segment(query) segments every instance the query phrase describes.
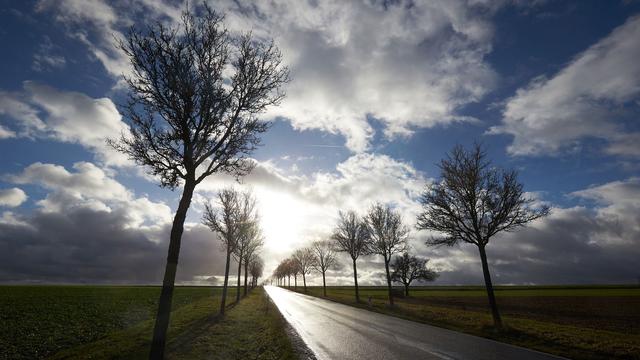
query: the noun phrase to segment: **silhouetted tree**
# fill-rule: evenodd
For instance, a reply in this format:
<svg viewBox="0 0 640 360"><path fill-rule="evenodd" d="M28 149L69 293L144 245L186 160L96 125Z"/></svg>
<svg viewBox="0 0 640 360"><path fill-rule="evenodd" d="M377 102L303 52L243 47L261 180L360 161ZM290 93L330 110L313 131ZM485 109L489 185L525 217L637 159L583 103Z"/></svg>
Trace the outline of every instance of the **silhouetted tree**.
<svg viewBox="0 0 640 360"><path fill-rule="evenodd" d="M276 273L282 280L283 286L286 286L290 288L290 278L294 273L296 265L290 257L286 259L282 260L276 269ZM287 281L283 281L286 277Z"/></svg>
<svg viewBox="0 0 640 360"><path fill-rule="evenodd" d="M259 254L258 253L260 249L264 243L264 239L258 222L257 221L248 229L249 233L248 236L250 240L249 241L244 252L244 267L245 265L244 274L244 294L246 297L247 291L247 283L248 275L252 262L259 260L258 258Z"/></svg>
<svg viewBox="0 0 640 360"><path fill-rule="evenodd" d="M323 294L326 298L327 295L326 290L326 282L325 275L327 270L337 265L337 260L332 244L326 241L317 241L312 244L311 248L315 258L313 263L313 267L322 274L323 286Z"/></svg>
<svg viewBox="0 0 640 360"><path fill-rule="evenodd" d="M353 264L354 274L355 294L356 302L360 302L359 291L357 279L357 274L356 261L360 256L369 254L368 242L369 240L369 234L365 221L359 218L355 212L351 211L345 213L339 211L339 216L338 223L333 233L332 237L337 251L348 253L352 260Z"/></svg>
<svg viewBox="0 0 640 360"><path fill-rule="evenodd" d="M389 266L391 259L394 254L404 252L407 246L407 239L409 232L409 228L402 223L401 215L389 206L379 203L375 203L370 209L366 217L366 222L370 236L370 242L369 246L371 254L376 254L382 256L384 260L388 290L389 305L394 305L390 270Z"/></svg>
<svg viewBox="0 0 640 360"><path fill-rule="evenodd" d="M493 166L487 158L486 151L477 143L473 149L467 151L460 145L454 147L447 157L440 162L441 180L429 185L420 198L424 210L418 217L417 229L436 231L445 236L431 238L426 244L437 246L442 245L452 246L460 242L464 242L476 245L479 250L487 293L495 326L501 329L502 323L495 298L485 248L491 238L496 234L503 231L511 231L549 213L549 208L545 206L533 207L533 199L525 198L522 184L518 183L516 170L500 170Z"/></svg>
<svg viewBox="0 0 640 360"><path fill-rule="evenodd" d="M241 273L243 262L245 259L245 253L255 235L258 228L258 215L255 208L256 202L254 196L249 192L245 192L240 197L242 204L242 213L240 214L238 239L233 254L238 265L237 274L237 281L236 302L240 301L241 287ZM246 278L246 267L245 265L245 280Z"/></svg>
<svg viewBox="0 0 640 360"><path fill-rule="evenodd" d="M294 252L292 258L296 264L296 267L299 271L303 278L304 293L308 290L306 288L306 274L309 274L311 272L313 264L315 258L311 249L309 248L302 248L304 249L299 249Z"/></svg>
<svg viewBox="0 0 640 360"><path fill-rule="evenodd" d="M222 189L218 194L218 198L219 208L213 208L210 203L205 204L205 210L203 216L203 223L210 228L213 232L218 233L225 248L226 254L225 270L222 296L219 313L224 314L225 310L228 285L229 270L231 257L237 246L242 224L242 219L244 211L243 207L244 203L241 199L242 195L233 188Z"/></svg>
<svg viewBox="0 0 640 360"><path fill-rule="evenodd" d="M294 278L294 290L297 290L297 277L300 272L301 271L300 266L297 261L293 258L289 258L287 261L288 265L287 266L290 273Z"/></svg>
<svg viewBox="0 0 640 360"><path fill-rule="evenodd" d="M264 264L261 258L257 257L253 257L250 261L249 270L252 278L251 283L251 287L253 288L257 286L259 278L263 275L264 265Z"/></svg>
<svg viewBox="0 0 640 360"><path fill-rule="evenodd" d="M414 256L410 256L406 251L403 255L396 257L391 265L392 272L391 277L392 281L403 283L405 290L405 296L409 296L409 287L412 281L417 280L428 281L432 281L436 279L438 275L435 271L428 269L426 265L430 259L425 259Z"/></svg>
<svg viewBox="0 0 640 360"><path fill-rule="evenodd" d="M132 76L124 78L130 90L129 99L122 111L131 126L131 133L118 140L109 139L110 146L126 154L137 163L148 167L151 173L159 178L161 186L173 189L183 184L182 195L172 223L167 260L154 331L150 359L163 359L184 221L196 186L212 173L221 172L240 177L251 171L253 164L247 157L260 143L259 135L268 129L268 123L259 120L257 116L269 106L278 104L285 95L279 90L288 79L288 70L281 65L281 54L273 44L256 41L249 33L232 40L223 24L223 17L206 6L199 17L187 11L183 13L181 26L169 29L160 22L151 23L144 32L132 27L125 40L118 45L129 58L132 68Z"/></svg>
<svg viewBox="0 0 640 360"><path fill-rule="evenodd" d="M273 276L276 280L278 286L282 286L282 283L285 276L284 264L285 263L281 261L276 268L273 273Z"/></svg>
<svg viewBox="0 0 640 360"><path fill-rule="evenodd" d="M293 273L292 272L291 264L289 260L290 259L286 259L284 268L287 279L287 286L290 290L291 285L290 281L290 277L291 277Z"/></svg>

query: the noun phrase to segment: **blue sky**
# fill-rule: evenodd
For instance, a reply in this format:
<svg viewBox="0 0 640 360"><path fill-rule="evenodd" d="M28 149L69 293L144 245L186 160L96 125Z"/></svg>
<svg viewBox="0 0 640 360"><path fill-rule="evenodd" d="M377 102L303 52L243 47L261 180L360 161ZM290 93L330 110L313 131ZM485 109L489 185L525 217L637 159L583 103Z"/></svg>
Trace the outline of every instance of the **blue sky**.
<svg viewBox="0 0 640 360"><path fill-rule="evenodd" d="M261 202L266 236L267 270L296 248L329 234L339 208L363 211L376 199L395 204L410 226L415 220L417 195L426 183L438 177L437 163L453 145L483 142L496 165L518 169L527 192L554 208L551 216L518 233L502 236L494 245L494 265L498 283L633 282L640 230L640 147L636 146L640 138L640 1L478 1L358 3L281 1L266 3L212 1L213 8L226 13L226 26L233 32L252 30L257 38L274 38L292 72L285 102L264 114L274 125L263 138L264 146L253 154L260 166L242 185L253 188ZM3 2L0 9L0 41L4 50L0 72L0 223L5 228L0 238L0 251L8 260L26 256L0 270L0 281L101 282L157 282L166 245L166 230L180 193L159 188L153 178L104 145L103 138L116 135L127 126L116 108L126 93L120 76L129 70L126 60L113 44L131 24L142 27L155 20L175 24L184 5L178 1L41 1ZM201 187L189 214L181 281L196 282L219 274L220 267L198 252L219 252L212 235L198 224L203 203L230 180L219 175ZM481 279L474 248L427 248L422 241L427 234L412 232L412 247L442 272L441 283L475 283ZM144 252L151 270L141 271L136 264L117 258L129 245ZM364 259L363 282L379 283L379 259ZM575 266L561 265L549 268L549 259L575 258ZM121 261L132 270L114 275L107 270ZM82 226L91 219L114 233L104 232ZM56 244L63 249L64 256L44 255ZM347 270L335 270L336 281L349 281ZM111 245L110 233L129 240ZM80 271L96 261L101 270ZM86 245L68 237L93 238ZM102 247L111 248L114 254L97 255ZM74 263L78 272L64 272Z"/></svg>

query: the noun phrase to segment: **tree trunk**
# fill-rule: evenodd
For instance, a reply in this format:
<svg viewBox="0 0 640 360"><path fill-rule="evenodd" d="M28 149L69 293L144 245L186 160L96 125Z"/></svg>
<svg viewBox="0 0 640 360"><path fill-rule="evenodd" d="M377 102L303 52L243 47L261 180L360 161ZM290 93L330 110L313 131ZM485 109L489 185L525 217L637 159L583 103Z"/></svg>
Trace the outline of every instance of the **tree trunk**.
<svg viewBox="0 0 640 360"><path fill-rule="evenodd" d="M405 296L408 297L409 297L409 284L405 284Z"/></svg>
<svg viewBox="0 0 640 360"><path fill-rule="evenodd" d="M297 290L297 274L294 274L294 290L298 291Z"/></svg>
<svg viewBox="0 0 640 360"><path fill-rule="evenodd" d="M242 260L242 251L241 251L238 257L238 261L237 280L236 301L236 303L239 302L240 298L240 292L241 294L240 288L241 284L241 280Z"/></svg>
<svg viewBox="0 0 640 360"><path fill-rule="evenodd" d="M360 302L359 291L358 287L357 276L356 259L351 259L353 260L354 276L355 292L356 302L358 303Z"/></svg>
<svg viewBox="0 0 640 360"><path fill-rule="evenodd" d="M287 283L288 281L287 287L290 288L290 276L287 276Z"/></svg>
<svg viewBox="0 0 640 360"><path fill-rule="evenodd" d="M303 282L304 290L305 294L307 292L306 285L306 278L305 273L301 274L303 275Z"/></svg>
<svg viewBox="0 0 640 360"><path fill-rule="evenodd" d="M326 290L326 286L325 273L323 270L322 274L323 282L323 294L325 298L327 295Z"/></svg>
<svg viewBox="0 0 640 360"><path fill-rule="evenodd" d="M153 335L153 338L149 358L155 360L163 359L164 355L166 339L166 335L170 319L173 292L182 236L184 228L184 223L186 216L193 194L196 185L194 180L187 180L185 184L183 191L172 225L166 265L156 318Z"/></svg>
<svg viewBox="0 0 640 360"><path fill-rule="evenodd" d="M224 314L225 310L227 294L228 286L229 270L230 266L231 254L229 247L228 246L227 251L226 258L225 273L223 285L222 299L221 300L220 309L219 313L222 315Z"/></svg>
<svg viewBox="0 0 640 360"><path fill-rule="evenodd" d="M390 273L389 268L389 262L385 257L385 266L387 281L388 289L388 293L389 303L392 307L394 304L394 302L392 293L392 289Z"/></svg>
<svg viewBox="0 0 640 360"><path fill-rule="evenodd" d="M248 279L248 263L249 262L245 261L244 266L244 289L243 296L245 296L247 295Z"/></svg>
<svg viewBox="0 0 640 360"><path fill-rule="evenodd" d="M495 327L502 330L502 323L500 315L498 309L495 297L492 283L489 270L486 253L484 246L479 246L479 251L480 253L483 271L486 289Z"/></svg>

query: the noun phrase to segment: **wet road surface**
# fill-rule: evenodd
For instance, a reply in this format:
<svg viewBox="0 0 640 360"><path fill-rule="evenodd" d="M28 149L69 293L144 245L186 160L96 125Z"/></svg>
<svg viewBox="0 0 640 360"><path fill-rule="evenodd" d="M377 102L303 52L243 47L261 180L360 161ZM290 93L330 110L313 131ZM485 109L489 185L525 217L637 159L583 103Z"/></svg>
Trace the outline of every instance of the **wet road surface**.
<svg viewBox="0 0 640 360"><path fill-rule="evenodd" d="M563 359L558 357L490 340L372 312L314 297L304 295L273 286L265 286L266 291L284 316L314 353L319 360L330 359L493 359L541 360L546 359Z"/></svg>

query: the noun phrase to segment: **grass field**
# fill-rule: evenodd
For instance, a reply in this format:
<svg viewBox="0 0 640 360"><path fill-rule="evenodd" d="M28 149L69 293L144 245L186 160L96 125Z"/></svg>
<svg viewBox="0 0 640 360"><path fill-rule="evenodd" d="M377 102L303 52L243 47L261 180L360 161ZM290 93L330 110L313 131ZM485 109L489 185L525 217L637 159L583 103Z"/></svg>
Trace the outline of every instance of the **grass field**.
<svg viewBox="0 0 640 360"><path fill-rule="evenodd" d="M32 359L48 357L62 359L125 359L147 357L160 287L100 286L0 286L0 339L0 359ZM173 357L180 357L181 352L190 352L190 342L196 338L197 333L194 329L205 326L210 330L220 326L248 338L262 336L266 329L284 340L279 343L271 339L273 346L262 344L267 349L285 350L289 341L282 328L281 318L262 316L255 303L265 303L263 290L259 288L235 307L235 290L231 290L227 300L231 308L225 318L220 319L212 315L218 311L222 288L200 287L177 287L175 293L169 335L168 347ZM229 326L228 319L245 316L260 317L263 322L261 328L244 328ZM222 351L228 354L234 350L226 346ZM271 359L275 357L268 356L254 358Z"/></svg>
<svg viewBox="0 0 640 360"><path fill-rule="evenodd" d="M356 305L353 287L327 287L328 299L391 315L435 325L576 359L640 359L640 288L636 286L519 286L497 287L496 296L507 330L497 334L492 328L486 293L482 287L411 287L410 297L396 297L396 307L390 308L387 304L386 287L360 287L361 303ZM322 287L308 287L307 294L322 297ZM371 296L371 307L367 302ZM300 285L297 290L302 292Z"/></svg>

